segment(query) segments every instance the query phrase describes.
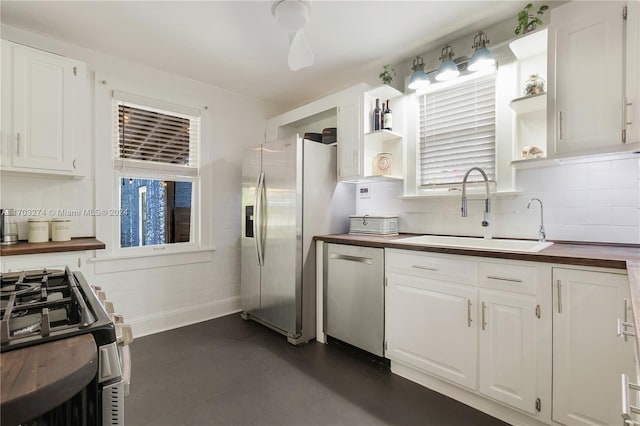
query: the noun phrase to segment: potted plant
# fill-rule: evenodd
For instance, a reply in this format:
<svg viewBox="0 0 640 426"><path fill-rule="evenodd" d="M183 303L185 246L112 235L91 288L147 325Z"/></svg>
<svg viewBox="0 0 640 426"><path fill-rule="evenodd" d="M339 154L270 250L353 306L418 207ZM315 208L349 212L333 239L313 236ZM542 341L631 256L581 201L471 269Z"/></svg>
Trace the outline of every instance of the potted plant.
<svg viewBox="0 0 640 426"><path fill-rule="evenodd" d="M515 30L515 35L525 34L536 29L537 25L542 25L543 23L541 19L542 14L550 7L547 5L541 5L535 15L530 13L533 7L533 3L529 3L518 13L517 17L518 21L518 25Z"/></svg>
<svg viewBox="0 0 640 426"><path fill-rule="evenodd" d="M395 69L389 65L391 64L387 64L383 66L383 70L379 75L383 83L388 85L392 82L393 78L396 74Z"/></svg>

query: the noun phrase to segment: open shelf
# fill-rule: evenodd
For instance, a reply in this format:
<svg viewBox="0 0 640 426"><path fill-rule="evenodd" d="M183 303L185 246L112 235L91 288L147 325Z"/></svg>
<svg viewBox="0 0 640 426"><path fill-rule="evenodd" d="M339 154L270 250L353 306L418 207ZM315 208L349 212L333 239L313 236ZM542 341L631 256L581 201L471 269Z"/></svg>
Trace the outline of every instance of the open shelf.
<svg viewBox="0 0 640 426"><path fill-rule="evenodd" d="M546 93L539 93L541 94L531 95L525 96L513 99L509 105L512 110L517 114L523 114L533 112L542 111L546 109L546 100L547 98Z"/></svg>
<svg viewBox="0 0 640 426"><path fill-rule="evenodd" d="M396 139L400 139L403 137L401 134L391 131L382 129L384 130L380 130L371 132L365 134L365 140L368 142L382 142L391 141Z"/></svg>
<svg viewBox="0 0 640 426"><path fill-rule="evenodd" d="M541 28L518 37L509 43L509 47L517 59L520 60L542 54L546 54L547 48L547 36L548 32L547 28Z"/></svg>

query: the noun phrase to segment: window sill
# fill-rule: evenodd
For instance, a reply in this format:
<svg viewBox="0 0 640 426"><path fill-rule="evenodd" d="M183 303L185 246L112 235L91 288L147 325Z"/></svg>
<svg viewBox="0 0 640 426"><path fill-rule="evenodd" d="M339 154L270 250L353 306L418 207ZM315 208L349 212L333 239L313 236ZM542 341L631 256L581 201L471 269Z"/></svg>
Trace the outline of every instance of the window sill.
<svg viewBox="0 0 640 426"><path fill-rule="evenodd" d="M442 199L461 198L462 194L461 191L436 190L432 193L427 193L412 195L406 195L397 197L402 200L438 199ZM490 198L502 198L515 197L523 193L520 191L501 191L497 192L490 192ZM476 190L472 191L468 190L467 193L468 199L481 199L485 198L485 192Z"/></svg>
<svg viewBox="0 0 640 426"><path fill-rule="evenodd" d="M157 251L137 254L94 257L87 261L95 264L95 274L101 274L164 267L209 262L213 260L213 252L216 250L214 246L206 248L196 248L177 251Z"/></svg>

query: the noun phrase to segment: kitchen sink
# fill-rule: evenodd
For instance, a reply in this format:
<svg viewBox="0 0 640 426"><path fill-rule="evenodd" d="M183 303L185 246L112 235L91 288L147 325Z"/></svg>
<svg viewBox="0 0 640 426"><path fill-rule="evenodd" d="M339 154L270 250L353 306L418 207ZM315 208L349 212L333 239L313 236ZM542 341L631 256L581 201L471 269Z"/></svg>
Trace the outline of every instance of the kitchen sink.
<svg viewBox="0 0 640 426"><path fill-rule="evenodd" d="M506 239L488 239L469 237L445 236L424 235L397 239L393 241L404 244L460 248L486 249L487 250L509 252L513 251L528 252L538 252L552 245L552 242L543 242L526 240Z"/></svg>

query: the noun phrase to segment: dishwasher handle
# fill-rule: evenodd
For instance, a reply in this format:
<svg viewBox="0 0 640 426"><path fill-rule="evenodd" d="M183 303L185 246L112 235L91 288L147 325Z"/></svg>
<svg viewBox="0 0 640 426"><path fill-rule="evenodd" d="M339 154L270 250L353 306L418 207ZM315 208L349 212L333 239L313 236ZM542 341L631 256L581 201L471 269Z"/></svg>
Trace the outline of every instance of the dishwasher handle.
<svg viewBox="0 0 640 426"><path fill-rule="evenodd" d="M373 263L371 258L362 257L354 256L339 254L332 253L329 257L330 259L343 260L356 262L363 263L371 265Z"/></svg>

